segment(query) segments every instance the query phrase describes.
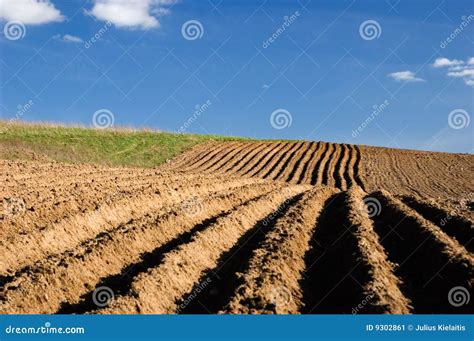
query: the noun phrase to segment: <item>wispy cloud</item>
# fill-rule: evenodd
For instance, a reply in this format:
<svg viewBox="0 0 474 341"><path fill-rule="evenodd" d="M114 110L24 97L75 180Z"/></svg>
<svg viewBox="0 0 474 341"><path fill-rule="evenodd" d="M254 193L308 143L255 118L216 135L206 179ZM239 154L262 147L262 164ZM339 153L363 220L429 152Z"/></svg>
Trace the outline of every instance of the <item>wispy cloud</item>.
<svg viewBox="0 0 474 341"><path fill-rule="evenodd" d="M407 70L408 71L404 71L394 72L387 75L397 81L404 82L416 82L425 81L424 79L416 77L415 73Z"/></svg>
<svg viewBox="0 0 474 341"><path fill-rule="evenodd" d="M88 13L100 20L112 22L116 27L138 29L148 29L160 27L160 23L156 16L164 15L169 13L169 6L174 4L179 0L142 0L138 1L122 0L94 0L94 6Z"/></svg>
<svg viewBox="0 0 474 341"><path fill-rule="evenodd" d="M466 85L470 86L474 86L474 57L470 57L467 61L459 60L455 59L451 60L447 58L437 58L432 65L433 67L438 68L444 67L448 69L446 74L448 77L461 78L463 79Z"/></svg>
<svg viewBox="0 0 474 341"><path fill-rule="evenodd" d="M0 19L7 21L19 21L26 25L38 25L53 22L59 22L64 20L64 16L60 12L49 0L0 0Z"/></svg>
<svg viewBox="0 0 474 341"><path fill-rule="evenodd" d="M53 38L59 41L60 41L68 43L83 43L83 40L79 37L67 34L66 34L62 36L58 34L59 35L55 35Z"/></svg>
<svg viewBox="0 0 474 341"><path fill-rule="evenodd" d="M433 64L431 65L436 68L445 67L458 66L463 64L465 63L461 60L459 60L455 59L451 60L447 58L437 58Z"/></svg>

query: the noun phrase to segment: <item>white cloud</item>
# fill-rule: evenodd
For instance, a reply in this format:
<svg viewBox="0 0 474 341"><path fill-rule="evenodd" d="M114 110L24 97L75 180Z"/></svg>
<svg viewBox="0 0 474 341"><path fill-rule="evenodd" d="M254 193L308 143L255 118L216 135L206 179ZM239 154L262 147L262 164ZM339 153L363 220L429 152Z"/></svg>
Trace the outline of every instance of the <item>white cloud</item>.
<svg viewBox="0 0 474 341"><path fill-rule="evenodd" d="M114 24L118 27L125 28L135 28L148 29L160 27L160 23L156 17L157 16L168 14L169 10L168 6L175 4L177 0L99 0L95 0L93 8L88 13L100 20L108 21Z"/></svg>
<svg viewBox="0 0 474 341"><path fill-rule="evenodd" d="M410 71L400 71L398 72L394 72L387 75L397 81L411 82L424 81L424 79L415 77L415 73L414 73Z"/></svg>
<svg viewBox="0 0 474 341"><path fill-rule="evenodd" d="M447 67L447 71L446 75L449 77L462 78L467 86L474 86L474 57L470 57L466 62L461 60L454 59L450 60L446 58L437 58L433 64L434 67Z"/></svg>
<svg viewBox="0 0 474 341"><path fill-rule="evenodd" d="M449 72L448 71L447 76L454 77L469 77L474 78L474 68L469 68L467 67L462 70L463 71Z"/></svg>
<svg viewBox="0 0 474 341"><path fill-rule="evenodd" d="M44 24L52 22L59 22L64 20L64 16L54 6L49 0L0 0L0 20L9 21L19 21L26 25L35 25Z"/></svg>
<svg viewBox="0 0 474 341"><path fill-rule="evenodd" d="M460 65L464 64L464 62L460 60L455 59L451 60L447 58L437 58L433 64L431 65L436 68L444 67L448 67Z"/></svg>
<svg viewBox="0 0 474 341"><path fill-rule="evenodd" d="M61 37L61 35L57 34L59 35L55 35L53 38L60 41L70 43L83 43L83 40L79 37L67 34L66 34Z"/></svg>

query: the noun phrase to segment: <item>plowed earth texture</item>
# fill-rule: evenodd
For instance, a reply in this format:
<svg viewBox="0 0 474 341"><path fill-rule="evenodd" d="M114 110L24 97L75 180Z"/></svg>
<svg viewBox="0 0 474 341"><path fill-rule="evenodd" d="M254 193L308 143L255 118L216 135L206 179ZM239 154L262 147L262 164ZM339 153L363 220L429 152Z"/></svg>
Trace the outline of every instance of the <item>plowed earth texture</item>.
<svg viewBox="0 0 474 341"><path fill-rule="evenodd" d="M474 282L473 231L473 156L365 147L319 142L227 142L198 145L166 165L155 169L119 168L40 161L0 161L1 196L0 235L0 313L244 313L472 313L472 302L458 306L451 303L450 290L461 286L471 293Z"/></svg>

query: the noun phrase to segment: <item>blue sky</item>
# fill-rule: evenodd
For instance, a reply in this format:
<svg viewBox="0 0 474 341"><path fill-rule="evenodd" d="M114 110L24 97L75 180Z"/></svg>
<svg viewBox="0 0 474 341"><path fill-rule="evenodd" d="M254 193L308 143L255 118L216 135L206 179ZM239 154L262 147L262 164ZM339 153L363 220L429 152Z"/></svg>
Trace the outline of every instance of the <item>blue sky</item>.
<svg viewBox="0 0 474 341"><path fill-rule="evenodd" d="M0 0L1 35L0 40L0 117L5 120L48 121L100 126L106 121L96 121L100 115L111 115L115 126L150 127L163 130L218 134L273 138L319 140L438 151L473 152L474 70L474 2L469 0L448 1L402 0L295 1L173 0L53 0L39 5L33 0Z"/></svg>

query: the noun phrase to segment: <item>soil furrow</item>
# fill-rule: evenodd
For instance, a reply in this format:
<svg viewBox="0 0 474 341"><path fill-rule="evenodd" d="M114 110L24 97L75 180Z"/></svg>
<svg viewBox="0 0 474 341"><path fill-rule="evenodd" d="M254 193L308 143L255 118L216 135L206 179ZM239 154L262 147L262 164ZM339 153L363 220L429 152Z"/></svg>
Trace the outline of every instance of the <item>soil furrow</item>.
<svg viewBox="0 0 474 341"><path fill-rule="evenodd" d="M468 253L466 249L443 232L437 227L397 199L385 192L375 192L366 200L378 200L380 204L379 215L374 217L375 229L379 235L381 242L388 254L389 260L398 264L394 273L403 280L402 290L407 297L411 299L415 313L467 313L470 309L469 305L458 307L453 306L449 301L449 294L451 289L460 286L471 292L474 276L474 257Z"/></svg>
<svg viewBox="0 0 474 341"><path fill-rule="evenodd" d="M353 308L353 313L375 313L406 314L412 312L411 302L403 294L400 289L401 285L400 279L394 275L394 265L389 262L385 251L380 242L379 238L374 229L373 223L369 216L369 212L363 200L366 193L360 187L352 186L348 193L349 219L350 228L353 232L357 240L358 248L360 255L359 261L363 263L369 276L367 282L363 283L363 296L367 298L365 303Z"/></svg>
<svg viewBox="0 0 474 341"><path fill-rule="evenodd" d="M328 183L326 166L329 162L334 150L334 145L331 143L325 143L325 148L313 171L311 181L311 185L319 185Z"/></svg>
<svg viewBox="0 0 474 341"><path fill-rule="evenodd" d="M315 222L326 200L335 193L335 189L324 187L310 190L297 202L286 211L282 211L274 226L268 226L270 229L265 238L256 248L253 252L247 266L243 266L240 261L241 257L236 257L238 263L234 269L229 269L230 276L222 276L222 269L218 273L222 283L234 290L228 290L232 295L229 303L223 302L225 306L222 312L238 314L267 313L290 314L299 313L304 304L300 285L305 269L304 257L309 248L309 243L315 226ZM213 287L202 301L207 302L212 299ZM195 303L195 309L186 310L183 312L202 312ZM219 289L219 299L221 297Z"/></svg>
<svg viewBox="0 0 474 341"><path fill-rule="evenodd" d="M360 165L361 159L361 154L360 150L358 146L353 146L353 147L355 150L356 157L356 161L354 162L353 175L356 183L364 190L365 190L365 187L363 182L359 174Z"/></svg>
<svg viewBox="0 0 474 341"><path fill-rule="evenodd" d="M207 172L212 172L214 173L221 172L223 167L224 167L229 164L232 160L237 159L235 160L240 160L242 156L246 151L250 144L244 143L243 144L233 151L227 155L223 157L220 161L212 167L206 169Z"/></svg>
<svg viewBox="0 0 474 341"><path fill-rule="evenodd" d="M290 182L289 179L291 180L295 175L300 165L304 158L309 152L311 146L311 142L301 142L300 146L293 152L290 158L289 158L281 171L275 179L281 181Z"/></svg>
<svg viewBox="0 0 474 341"><path fill-rule="evenodd" d="M272 179L279 170L283 170L282 163L289 159L293 152L298 148L299 144L297 141L293 143L288 143L284 151L280 153L279 157L274 158L272 163L268 165L267 169L262 169L262 172L256 174L256 176L261 177L265 179L268 178Z"/></svg>
<svg viewBox="0 0 474 341"><path fill-rule="evenodd" d="M312 156L317 148L317 142L308 142L307 147L303 155L297 161L293 169L289 174L286 181L290 183L297 184L300 178L300 177L304 177L304 173L307 167L307 165L310 161Z"/></svg>
<svg viewBox="0 0 474 341"><path fill-rule="evenodd" d="M242 172L243 172L242 176L255 176L261 169L265 169L270 163L272 160L274 155L281 151L286 147L286 143L280 143L278 144L277 144L273 147L267 152L262 152L262 156L257 162L252 165L249 166L247 170L243 169Z"/></svg>
<svg viewBox="0 0 474 341"><path fill-rule="evenodd" d="M305 304L301 313L323 313L327 314L342 313L350 314L360 304L368 299L363 286L370 281L367 264L361 261L362 255L354 228L351 224L351 216L348 192L335 194L326 201L323 209L316 222L316 226L310 244L310 250L305 254L306 274L301 284L303 291L303 300Z"/></svg>
<svg viewBox="0 0 474 341"><path fill-rule="evenodd" d="M327 147L327 144L323 142L318 142L316 150L313 153L309 162L307 163L306 168L302 173L299 180L299 183L303 183L312 184L313 174L315 180L316 178L317 170L318 166L321 162L321 160Z"/></svg>
<svg viewBox="0 0 474 341"><path fill-rule="evenodd" d="M161 264L145 273L138 276L132 284L132 291L130 295L118 297L112 301L109 307L99 312L104 313L175 313L181 308L177 304L177 300L190 291L205 272L216 267L220 255L233 246L243 234L254 227L255 223L264 218L284 201L289 198L305 190L300 187L284 187L283 189L273 192L262 199L244 206L235 211L231 214L218 220L204 231L193 237L192 241L166 254Z"/></svg>
<svg viewBox="0 0 474 341"><path fill-rule="evenodd" d="M464 218L457 215L455 211L451 212L448 211L435 204L434 202L430 203L424 202L413 197L407 196L403 196L403 202L415 210L425 218L429 220L434 224L438 226L448 235L454 238L470 252L474 254L474 226L472 222Z"/></svg>
<svg viewBox="0 0 474 341"><path fill-rule="evenodd" d="M296 163L299 159L300 161L301 153L304 149L305 144L304 142L300 142L292 150L287 157L278 171L273 177L272 179L275 180L285 181L288 175L289 174L287 173L292 171L295 163Z"/></svg>
<svg viewBox="0 0 474 341"><path fill-rule="evenodd" d="M12 198L21 198L25 204L25 212L9 217L2 217L2 228L0 232L0 245L12 242L12 239L20 237L17 235L25 235L29 233L37 233L38 230L44 230L50 228L52 224L57 224L71 217L78 215L85 215L97 210L105 204L119 203L123 201L133 201L137 196L147 194L152 195L157 191L162 190L164 184L168 185L183 180L179 177L160 176L154 181L151 179L120 185L121 184L114 185L112 181L108 184L102 184L96 187L92 186L83 187L79 186L72 188L68 191L59 190L41 195L32 194L31 196L15 196ZM194 175L188 175L190 181L198 176ZM6 203L2 202L2 206Z"/></svg>
<svg viewBox="0 0 474 341"><path fill-rule="evenodd" d="M81 302L74 304L64 303L58 312L60 314L77 314L89 312L98 309L94 302L94 292L100 288L105 286L113 291L115 296L123 296L129 294L133 282L136 277L161 264L164 258L165 254L184 244L189 243L196 234L206 230L208 227L217 222L217 220L227 216L237 209L241 206L246 205L263 197L266 193L249 199L227 210L205 219L187 231L180 234L168 242L148 252L142 254L139 261L128 265L118 274L104 278L96 285L95 289L83 295Z"/></svg>
<svg viewBox="0 0 474 341"><path fill-rule="evenodd" d="M184 170L189 171L197 170L203 167L204 167L210 162L216 158L219 160L219 156L226 152L234 147L240 143L236 142L231 142L229 143L223 143L216 148L212 148L210 153L201 158L190 166L185 168Z"/></svg>
<svg viewBox="0 0 474 341"><path fill-rule="evenodd" d="M187 151L173 159L173 162L169 165L167 169L172 170L179 170L184 167L189 166L193 164L211 153L218 146L213 143L205 143L195 146L188 151Z"/></svg>
<svg viewBox="0 0 474 341"><path fill-rule="evenodd" d="M228 156L233 154L238 151L244 147L242 143L238 143L232 147L227 148L207 162L203 163L200 167L195 169L196 170L201 172L205 172L210 170L215 167L223 164L223 162Z"/></svg>
<svg viewBox="0 0 474 341"><path fill-rule="evenodd" d="M340 150L339 155L335 164L333 176L335 187L344 190L347 188L343 175L345 167L345 158L347 158L345 145L341 144L338 144Z"/></svg>
<svg viewBox="0 0 474 341"><path fill-rule="evenodd" d="M235 174L241 175L244 174L248 171L251 171L259 162L262 159L270 152L276 147L280 145L280 143L264 143L263 148L259 150L254 154L246 160L243 163L239 168L233 171L234 175Z"/></svg>
<svg viewBox="0 0 474 341"><path fill-rule="evenodd" d="M257 170L253 172L252 177L256 177L263 178L268 177L268 176L278 165L281 159L283 159L288 152L294 147L294 144L286 143L284 143L282 148L269 159Z"/></svg>
<svg viewBox="0 0 474 341"><path fill-rule="evenodd" d="M253 158L256 154L266 147L266 143L257 143L254 145L249 145L244 155L236 160L236 161L232 163L227 167L222 170L222 172L227 173L235 173L236 169L243 168L247 162Z"/></svg>
<svg viewBox="0 0 474 341"><path fill-rule="evenodd" d="M86 294L96 286L102 278L123 272L127 265L139 262L143 254L151 252L158 247L165 244L208 218L228 210L244 201L263 194L273 190L276 186L262 184L258 186L251 184L237 190L233 189L202 199L201 206L205 208L191 215L184 213L182 205L177 205L140 220L130 222L124 225L119 225L113 232L100 235L81 246L38 265L30 271L25 272L6 285L2 294L4 303L0 307L0 312L5 311L20 313L53 313L67 303L73 305L81 302L81 296Z"/></svg>
<svg viewBox="0 0 474 341"><path fill-rule="evenodd" d="M327 161L326 168L325 177L323 178L323 184L330 186L335 186L336 184L337 172L336 166L339 160L339 159L341 152L341 147L338 143L333 143L334 149L332 153L328 162ZM325 178L326 182L324 182Z"/></svg>
<svg viewBox="0 0 474 341"><path fill-rule="evenodd" d="M33 231L25 235L20 235L16 238L0 244L0 252L3 256L0 262L0 274L12 273L29 263L36 261L50 254L64 251L102 231L145 214L151 211L159 209L166 205L178 202L184 198L193 196L232 186L232 183L216 182L212 179L205 181L196 179L192 183L180 184L175 188L165 186L151 193L139 196L132 203L128 200L103 205L96 210L83 214L76 215L52 225L45 229ZM233 180L234 184L242 183L240 180ZM24 251L20 253L14 251L20 249Z"/></svg>
<svg viewBox="0 0 474 341"><path fill-rule="evenodd" d="M351 160L351 152L349 146L345 144L342 145L343 150L344 158L342 159L341 166L339 170L339 176L341 180L342 185L342 189L345 190L351 187L353 181L351 176L350 175L349 171Z"/></svg>

